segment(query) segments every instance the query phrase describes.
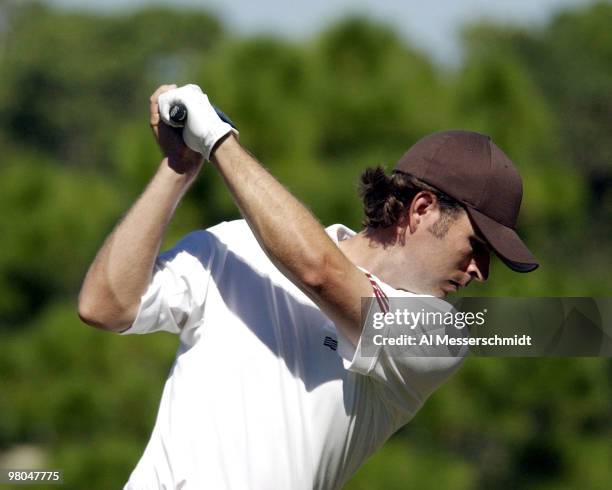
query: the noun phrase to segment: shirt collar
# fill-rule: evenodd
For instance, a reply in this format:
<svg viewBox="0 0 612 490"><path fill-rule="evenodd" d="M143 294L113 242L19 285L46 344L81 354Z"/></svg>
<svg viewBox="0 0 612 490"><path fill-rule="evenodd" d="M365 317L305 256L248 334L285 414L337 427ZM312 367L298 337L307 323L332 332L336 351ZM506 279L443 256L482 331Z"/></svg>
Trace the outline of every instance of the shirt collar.
<svg viewBox="0 0 612 490"><path fill-rule="evenodd" d="M357 233L346 226L342 224L334 224L326 228L326 231L329 237L337 244L342 241L352 237Z"/></svg>

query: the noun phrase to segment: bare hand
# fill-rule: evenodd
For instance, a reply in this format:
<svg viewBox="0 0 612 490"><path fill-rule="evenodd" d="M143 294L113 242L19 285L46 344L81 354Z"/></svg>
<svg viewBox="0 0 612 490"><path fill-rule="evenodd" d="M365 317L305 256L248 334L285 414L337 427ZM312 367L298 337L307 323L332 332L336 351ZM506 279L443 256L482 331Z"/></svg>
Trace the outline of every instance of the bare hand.
<svg viewBox="0 0 612 490"><path fill-rule="evenodd" d="M154 92L150 98L150 124L156 140L164 156L167 158L169 166L178 173L195 177L201 168L203 161L203 156L187 147L183 141L182 128L174 128L165 124L160 117L158 103L158 99L161 94L177 87L176 85L162 85Z"/></svg>

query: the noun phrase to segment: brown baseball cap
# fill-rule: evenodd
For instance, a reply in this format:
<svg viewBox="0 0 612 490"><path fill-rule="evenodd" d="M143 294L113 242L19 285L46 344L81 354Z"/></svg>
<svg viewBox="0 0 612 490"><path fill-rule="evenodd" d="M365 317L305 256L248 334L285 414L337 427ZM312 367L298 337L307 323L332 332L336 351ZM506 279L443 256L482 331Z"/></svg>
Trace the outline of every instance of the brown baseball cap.
<svg viewBox="0 0 612 490"><path fill-rule="evenodd" d="M529 272L534 270L540 265L515 231L522 198L522 181L518 171L510 160L493 142L489 136L469 131L453 130L435 133L427 136L420 140L405 153L396 166L396 170L410 174L435 187L464 205L471 219L500 259L510 268L518 272Z"/></svg>

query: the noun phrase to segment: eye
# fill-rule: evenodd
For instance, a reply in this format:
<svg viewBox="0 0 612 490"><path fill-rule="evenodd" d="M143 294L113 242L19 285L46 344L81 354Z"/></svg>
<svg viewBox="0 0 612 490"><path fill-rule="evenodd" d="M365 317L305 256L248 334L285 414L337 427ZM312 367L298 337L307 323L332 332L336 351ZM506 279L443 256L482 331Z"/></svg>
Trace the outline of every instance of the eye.
<svg viewBox="0 0 612 490"><path fill-rule="evenodd" d="M475 237L470 237L470 244L472 248L473 255L482 255L490 253L490 249L488 244L482 240Z"/></svg>

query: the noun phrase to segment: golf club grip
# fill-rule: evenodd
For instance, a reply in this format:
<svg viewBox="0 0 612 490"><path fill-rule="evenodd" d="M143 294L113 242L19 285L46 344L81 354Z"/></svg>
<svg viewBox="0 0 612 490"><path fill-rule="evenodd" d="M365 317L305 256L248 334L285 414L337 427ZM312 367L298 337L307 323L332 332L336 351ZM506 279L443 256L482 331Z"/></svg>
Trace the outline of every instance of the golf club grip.
<svg viewBox="0 0 612 490"><path fill-rule="evenodd" d="M177 126L184 126L187 119L187 113L188 115L187 109L185 105L180 103L176 103L178 104L174 104L170 107L169 114L169 119Z"/></svg>
<svg viewBox="0 0 612 490"><path fill-rule="evenodd" d="M184 126L186 122L188 115L187 109L184 104L179 103L171 105L169 112L169 117L172 122L177 126ZM237 129L235 125L228 116L224 113L220 109L213 105L213 107L220 119L230 125L232 128Z"/></svg>

